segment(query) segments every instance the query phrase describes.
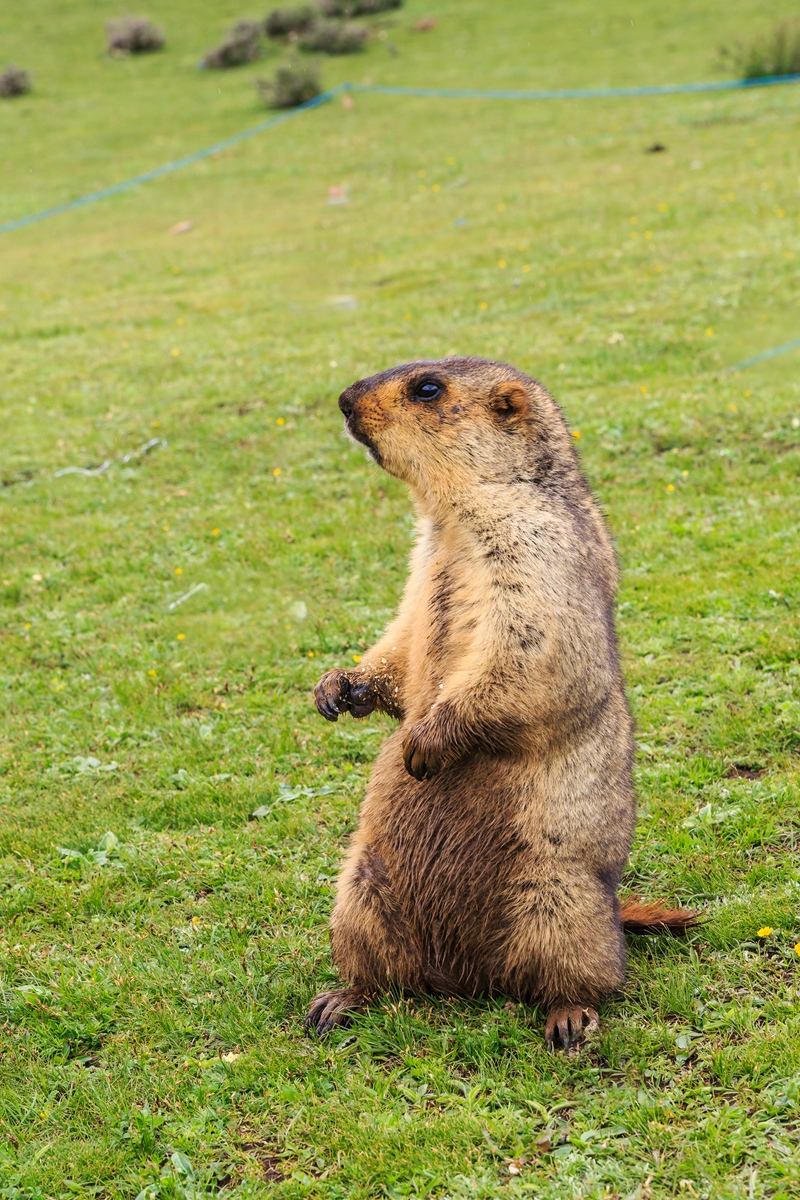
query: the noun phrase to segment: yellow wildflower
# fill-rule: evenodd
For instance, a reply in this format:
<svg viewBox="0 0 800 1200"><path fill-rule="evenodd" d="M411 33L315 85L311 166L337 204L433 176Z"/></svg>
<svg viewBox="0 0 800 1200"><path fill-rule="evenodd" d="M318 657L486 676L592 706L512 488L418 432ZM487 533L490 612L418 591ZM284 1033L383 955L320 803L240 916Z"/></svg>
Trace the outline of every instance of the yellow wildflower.
<svg viewBox="0 0 800 1200"><path fill-rule="evenodd" d="M181 632L177 634L177 639L178 641L182 641L186 639L186 634L182 632Z"/></svg>
<svg viewBox="0 0 800 1200"><path fill-rule="evenodd" d="M580 430L575 429L571 431L572 436L575 440L579 440L581 438L582 434Z"/></svg>
<svg viewBox="0 0 800 1200"><path fill-rule="evenodd" d="M666 492L671 493L675 491L675 486L673 483L669 483L666 487Z"/></svg>
<svg viewBox="0 0 800 1200"><path fill-rule="evenodd" d="M762 926L757 932L757 937L762 938L766 938L770 936L773 932L773 928L769 926Z"/></svg>
<svg viewBox="0 0 800 1200"><path fill-rule="evenodd" d="M282 471L280 467L275 467L272 472L273 476L277 479L281 475Z"/></svg>

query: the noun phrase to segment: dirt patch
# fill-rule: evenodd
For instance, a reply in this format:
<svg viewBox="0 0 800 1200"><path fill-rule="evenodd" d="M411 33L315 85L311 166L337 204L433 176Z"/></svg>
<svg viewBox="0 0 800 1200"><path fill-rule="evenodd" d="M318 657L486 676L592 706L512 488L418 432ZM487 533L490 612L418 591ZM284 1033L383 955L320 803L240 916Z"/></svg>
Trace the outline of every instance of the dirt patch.
<svg viewBox="0 0 800 1200"><path fill-rule="evenodd" d="M757 779L763 777L767 772L766 768L742 763L733 763L727 767L723 777L730 779L741 778L752 779Z"/></svg>

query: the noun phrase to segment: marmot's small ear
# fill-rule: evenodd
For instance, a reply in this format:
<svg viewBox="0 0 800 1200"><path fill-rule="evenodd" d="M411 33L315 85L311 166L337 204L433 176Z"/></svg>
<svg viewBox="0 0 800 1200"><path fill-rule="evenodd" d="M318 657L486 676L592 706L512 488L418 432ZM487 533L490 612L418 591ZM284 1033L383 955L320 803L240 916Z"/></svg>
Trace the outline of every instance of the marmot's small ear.
<svg viewBox="0 0 800 1200"><path fill-rule="evenodd" d="M504 420L511 420L525 416L529 410L529 400L525 389L522 384L514 381L507 381L498 385L491 396L490 405L497 416Z"/></svg>

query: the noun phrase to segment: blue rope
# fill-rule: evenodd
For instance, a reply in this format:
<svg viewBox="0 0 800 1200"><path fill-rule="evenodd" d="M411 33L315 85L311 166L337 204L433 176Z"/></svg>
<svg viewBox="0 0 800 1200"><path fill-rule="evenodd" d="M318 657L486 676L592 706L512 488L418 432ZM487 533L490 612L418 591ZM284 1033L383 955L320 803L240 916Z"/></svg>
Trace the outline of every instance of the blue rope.
<svg viewBox="0 0 800 1200"><path fill-rule="evenodd" d="M328 102L343 90L343 85L338 85L297 107L267 119L254 126L236 133L212 145L157 167L131 178L32 214L8 221L0 225L0 233L10 232L68 212L95 202L130 190L142 184L182 169L256 136L304 112Z"/></svg>
<svg viewBox="0 0 800 1200"><path fill-rule="evenodd" d="M786 343L758 353L735 364L728 368L729 371L736 371L746 369L762 362L770 360L783 354L800 348L800 337Z"/></svg>
<svg viewBox="0 0 800 1200"><path fill-rule="evenodd" d="M341 83L299 106L276 115L211 145L120 182L40 211L0 224L0 233L10 232L127 191L145 183L182 169L259 135L302 113L323 105L345 91L375 94L436 98L502 100L551 100L604 98L722 92L774 86L800 82L800 73L786 75L766 76L753 79L627 87L584 88L547 90L496 90L418 87ZM754 355L728 368L731 372L741 370L800 348L800 338Z"/></svg>
<svg viewBox="0 0 800 1200"><path fill-rule="evenodd" d="M129 190L147 182L182 169L273 128L302 113L326 103L343 91L355 91L364 93L462 99L545 100L602 98L663 95L741 90L800 82L800 73L740 80L634 87L516 91L411 87L342 83L297 107L275 116L212 145L121 182L49 208L0 224L0 234L10 232Z"/></svg>
<svg viewBox="0 0 800 1200"><path fill-rule="evenodd" d="M800 82L800 73L784 75L765 76L752 79L624 87L579 88L548 90L494 90L355 84L345 84L343 89L376 94L462 99L539 100L585 99L665 95L745 90Z"/></svg>

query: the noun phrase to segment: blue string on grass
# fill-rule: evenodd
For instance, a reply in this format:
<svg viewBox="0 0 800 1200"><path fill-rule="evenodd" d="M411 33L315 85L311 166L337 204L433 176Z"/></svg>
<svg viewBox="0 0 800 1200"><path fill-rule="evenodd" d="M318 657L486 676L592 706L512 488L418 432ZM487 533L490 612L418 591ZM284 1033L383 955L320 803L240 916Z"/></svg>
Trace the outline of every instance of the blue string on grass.
<svg viewBox="0 0 800 1200"><path fill-rule="evenodd" d="M131 178L40 211L0 224L0 233L10 232L129 190L145 183L203 160L279 125L303 112L327 103L342 90L343 85L338 85L297 107L278 114L251 127L233 134L214 144L164 164Z"/></svg>
<svg viewBox="0 0 800 1200"><path fill-rule="evenodd" d="M543 90L492 90L341 83L297 107L274 116L211 145L120 182L51 207L0 224L0 233L11 232L130 190L142 184L175 172L261 134L302 113L325 104L343 92L354 92L427 98L529 101L579 99L598 99L724 92L800 83L800 73L759 77L752 79L658 85ZM751 356L727 369L731 371L741 370L800 348L800 338Z"/></svg>
<svg viewBox="0 0 800 1200"><path fill-rule="evenodd" d="M496 100L537 100L598 99L621 97L637 97L745 90L800 82L800 73L784 75L764 76L751 79L621 87L577 88L546 90L495 90L359 84L344 84L344 90L377 94L414 96L432 98Z"/></svg>
<svg viewBox="0 0 800 1200"><path fill-rule="evenodd" d="M784 354L800 348L800 337L788 342L760 352L745 359L729 367L727 371L735 371L742 370L777 357Z"/></svg>
<svg viewBox="0 0 800 1200"><path fill-rule="evenodd" d="M326 103L344 91L402 96L453 99L504 100L532 100L599 99L619 97L636 97L743 90L800 82L799 74L768 76L751 79L633 87L541 90L493 90L413 87L342 83L295 108L275 116L212 145L131 178L40 211L0 223L0 233L11 232L126 191L165 175L173 173L269 130L298 115Z"/></svg>

